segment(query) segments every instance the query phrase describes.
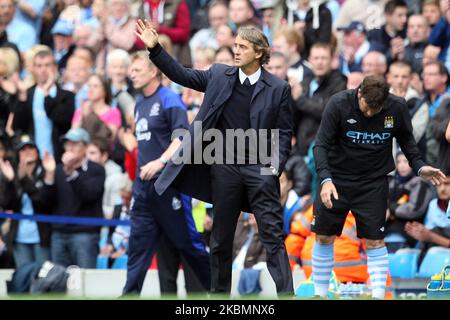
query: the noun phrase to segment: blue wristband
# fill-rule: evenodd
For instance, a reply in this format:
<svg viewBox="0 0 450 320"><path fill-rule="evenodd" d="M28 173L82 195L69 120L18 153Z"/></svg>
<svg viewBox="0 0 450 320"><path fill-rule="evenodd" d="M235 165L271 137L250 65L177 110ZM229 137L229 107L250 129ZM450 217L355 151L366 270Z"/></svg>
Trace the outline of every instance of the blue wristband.
<svg viewBox="0 0 450 320"><path fill-rule="evenodd" d="M325 178L327 179L322 180L321 184L322 186L325 182L332 181L332 179L330 178Z"/></svg>

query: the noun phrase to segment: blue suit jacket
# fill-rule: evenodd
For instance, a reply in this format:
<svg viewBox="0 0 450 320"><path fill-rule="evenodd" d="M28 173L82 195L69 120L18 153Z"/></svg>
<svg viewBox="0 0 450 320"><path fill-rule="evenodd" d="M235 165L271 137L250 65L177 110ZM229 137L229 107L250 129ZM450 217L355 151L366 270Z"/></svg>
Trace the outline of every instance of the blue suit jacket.
<svg viewBox="0 0 450 320"><path fill-rule="evenodd" d="M150 51L150 59L169 79L183 86L205 93L203 102L194 121L201 121L203 132L208 129L216 127L217 121L226 102L230 98L237 76L238 68L215 63L209 70L203 71L186 68L177 62L158 44ZM287 82L274 76L262 68L261 76L257 83L251 100L250 111L250 124L252 129L279 129L279 173L283 168L290 153L292 132L291 99L290 87ZM171 159L168 163L155 184L156 191L161 194L171 185L175 187L182 192L200 200L211 202L211 187L209 166L205 164L175 164ZM194 134L194 128L192 124L189 129L191 139L184 139L180 148L191 151L190 156L194 155L194 150L203 152L203 144L202 137Z"/></svg>

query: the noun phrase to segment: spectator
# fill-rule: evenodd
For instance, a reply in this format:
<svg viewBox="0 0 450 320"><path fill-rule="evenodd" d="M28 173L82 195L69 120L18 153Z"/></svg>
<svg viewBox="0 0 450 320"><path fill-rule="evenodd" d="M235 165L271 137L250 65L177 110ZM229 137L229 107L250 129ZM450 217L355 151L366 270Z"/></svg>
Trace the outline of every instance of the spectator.
<svg viewBox="0 0 450 320"><path fill-rule="evenodd" d="M121 114L119 109L110 107L111 99L111 95L110 90L105 80L104 80L98 75L91 75L87 83L88 89L88 98L79 109L75 111L72 121L72 127L75 128L82 127L86 129L92 138L96 137L106 139L111 143L115 141L118 129L122 126Z"/></svg>
<svg viewBox="0 0 450 320"><path fill-rule="evenodd" d="M429 126L431 133L431 137L438 150L437 155L436 166L440 168L445 168L450 167L450 99L447 98L443 100L434 117L430 122Z"/></svg>
<svg viewBox="0 0 450 320"><path fill-rule="evenodd" d="M49 47L53 48L53 38L51 32L52 29L65 7L65 4L63 0L58 0L56 1L48 2L43 14L42 21L42 25L39 38L40 39L40 43Z"/></svg>
<svg viewBox="0 0 450 320"><path fill-rule="evenodd" d="M211 48L198 48L196 52L195 58L193 61L193 66L195 69L206 70L211 66L214 61L215 55L215 51Z"/></svg>
<svg viewBox="0 0 450 320"><path fill-rule="evenodd" d="M58 69L61 73L66 68L67 61L72 54L75 49L75 45L73 44L73 40L72 36L73 32L73 27L69 22L62 20L58 20L52 29L53 41L54 47L54 51L53 49L55 59L58 66Z"/></svg>
<svg viewBox="0 0 450 320"><path fill-rule="evenodd" d="M273 74L279 78L284 80L288 80L288 72L289 62L287 57L283 54L281 52L275 51L276 52L272 52L271 57L269 61L266 66L267 71L268 71ZM298 79L297 77L297 79L292 81L297 81Z"/></svg>
<svg viewBox="0 0 450 320"><path fill-rule="evenodd" d="M232 28L227 24L223 24L218 27L216 36L218 45L220 47L226 46L231 47L235 46L234 45L235 34Z"/></svg>
<svg viewBox="0 0 450 320"><path fill-rule="evenodd" d="M437 24L440 19L441 15L439 0L424 0L422 3L422 16L424 16L427 20L430 27L432 28Z"/></svg>
<svg viewBox="0 0 450 320"><path fill-rule="evenodd" d="M406 3L402 0L391 0L386 3L384 11L386 22L380 29L375 29L368 32L368 41L370 42L372 49L380 52L386 55L388 62L393 61L399 58L399 56L404 56L405 45L404 40L406 37L406 28L408 9Z"/></svg>
<svg viewBox="0 0 450 320"><path fill-rule="evenodd" d="M297 83L290 83L292 88L292 96L294 100L293 109L294 125L296 133L298 152L303 156L307 154L308 147L313 140L317 132L324 109L329 98L334 94L346 88L346 78L339 71L331 69L332 50L328 44L317 43L312 46L309 60L312 66L313 75L305 78L301 85Z"/></svg>
<svg viewBox="0 0 450 320"><path fill-rule="evenodd" d="M106 73L108 80L112 96L111 107L120 107L121 110L126 110L126 106L119 105L118 97L122 92L126 92L132 96L134 92L131 82L127 77L128 69L130 65L131 61L129 55L125 50L121 49L113 49L108 55L106 61Z"/></svg>
<svg viewBox="0 0 450 320"><path fill-rule="evenodd" d="M287 27L285 26L278 29L273 38L273 50L281 53L287 57L289 61L288 63L289 67L288 75L292 77L292 81L302 82L305 77L311 75L312 73L310 64L302 58L301 53L304 48L304 41L302 33L296 30L292 27Z"/></svg>
<svg viewBox="0 0 450 320"><path fill-rule="evenodd" d="M13 137L12 124L13 119L12 115L17 103L19 82L20 82L18 73L19 69L19 59L15 51L12 48L4 47L0 49L0 136L7 137Z"/></svg>
<svg viewBox="0 0 450 320"><path fill-rule="evenodd" d="M160 0L143 0L139 13L139 17L143 17L149 21L151 21L155 30L161 35L167 35L173 44L175 53L174 55L181 64L188 66L192 65L188 40L189 42L191 20L188 7L185 0L167 2ZM144 45L140 39L136 38L136 47L139 49L145 49ZM134 24L133 26L133 33L134 31Z"/></svg>
<svg viewBox="0 0 450 320"><path fill-rule="evenodd" d="M62 146L59 139L70 127L70 123L74 110L74 97L72 93L61 88L56 82L56 74L57 70L55 60L50 50L41 50L34 56L32 73L36 81L36 85L27 90L24 94L19 95L19 101L14 112L14 120L13 124L14 130L21 134L28 134L35 142L42 158L46 151L53 155L58 162L60 161L62 152Z"/></svg>
<svg viewBox="0 0 450 320"><path fill-rule="evenodd" d="M109 228L108 238L106 246L101 249L100 255L105 255L109 256L109 266L113 264L114 260L123 255L127 254L130 231L130 226L119 225L114 228ZM120 191L121 203L115 205L112 215L112 219L124 221L128 221L130 218L130 208L132 197L132 182L125 173L118 181L118 187Z"/></svg>
<svg viewBox="0 0 450 320"><path fill-rule="evenodd" d="M87 217L103 218L102 204L105 176L105 170L101 165L87 160L86 155L87 144L91 141L89 135L83 128L76 128L68 131L64 136L64 152L61 164L56 165L54 158L50 154L46 153L43 159L43 165L45 172L44 196L47 202L56 204L54 211L56 216ZM51 251L52 261L63 266L76 265L82 268L95 268L97 259L100 227L96 226L68 224L54 224L51 240Z"/></svg>
<svg viewBox="0 0 450 320"><path fill-rule="evenodd" d="M450 197L450 169L446 168L444 171L447 177L445 182L440 184L437 188L437 198L434 198L430 203L425 218L424 224L417 222L410 222L406 223L405 228L406 233L415 239L421 242L421 254L419 258L419 263L425 255L427 251L430 247L437 246L448 248L450 247L450 219L447 218L446 212Z"/></svg>
<svg viewBox="0 0 450 320"><path fill-rule="evenodd" d="M232 49L231 48L231 47L226 46L224 47L220 47L220 48L216 50L215 59L214 63L219 63L231 66L235 65L234 64L234 54Z"/></svg>
<svg viewBox="0 0 450 320"><path fill-rule="evenodd" d="M369 52L370 48L370 44L367 40L366 35L366 31L363 24L357 21L352 21L350 25L337 29L344 32L343 41L343 48L342 52L339 56L339 69L343 75L347 75L352 72L362 72L362 61L364 56Z"/></svg>
<svg viewBox="0 0 450 320"><path fill-rule="evenodd" d="M386 56L380 52L376 51L371 51L364 56L362 62L362 72L365 78L366 77L372 75L379 75L384 77L385 74L387 70L387 65Z"/></svg>
<svg viewBox="0 0 450 320"><path fill-rule="evenodd" d="M293 190L294 184L293 177L290 171L284 170L280 177L280 201L283 208L283 232L286 237L290 232L291 225L293 214L296 211L301 210L308 201L311 196L300 197L294 189Z"/></svg>
<svg viewBox="0 0 450 320"><path fill-rule="evenodd" d="M408 22L407 33L408 43L405 48L404 57L400 55L399 58L411 65L414 73L421 74L423 65L422 64L424 50L428 43L428 37L430 33L429 25L425 17L421 15L413 15L409 17Z"/></svg>
<svg viewBox="0 0 450 320"><path fill-rule="evenodd" d="M331 32L332 18L330 9L327 6L329 1L319 0L299 0L297 9L293 13L293 27L298 31L303 34L305 38L305 42L302 54L306 57L308 56L311 45L317 42L329 43L331 39ZM285 12L285 18L289 24L288 9Z"/></svg>
<svg viewBox="0 0 450 320"><path fill-rule="evenodd" d="M0 138L0 210L5 211L11 210L14 208L15 188L14 180L15 176L13 168L10 159L9 154L8 145L5 140Z"/></svg>
<svg viewBox="0 0 450 320"><path fill-rule="evenodd" d="M246 268L251 268L259 270L266 269L266 252L260 239L257 224L253 214L242 212L238 221L235 233L233 245L232 266L233 270L242 270Z"/></svg>
<svg viewBox="0 0 450 320"><path fill-rule="evenodd" d="M9 36L9 40L17 45L20 51L21 52L25 52L39 42L39 36L42 23L42 17L46 3L45 0L23 0L15 2L15 12L14 17L8 25L7 30Z"/></svg>
<svg viewBox="0 0 450 320"><path fill-rule="evenodd" d="M130 5L129 0L108 0L106 13L109 14L104 19L99 29L95 31L95 36L93 41L102 43L100 51L97 55L96 68L97 73L104 75L107 56L110 51L116 49L121 49L128 51L133 48L136 38L134 33L136 20L130 16Z"/></svg>
<svg viewBox="0 0 450 320"><path fill-rule="evenodd" d="M191 52L191 56L192 60L195 60L195 53L198 48L211 48L215 50L219 47L216 36L218 28L222 25L228 23L228 9L227 5L223 2L217 1L211 1L208 7L208 14L209 28L201 29L189 40L189 44Z"/></svg>
<svg viewBox="0 0 450 320"><path fill-rule="evenodd" d="M276 13L277 7L281 7L279 6L283 4L275 0L266 0L261 3L259 10L262 17L262 30L264 34L267 38L270 46L272 46L272 39L273 31L277 28Z"/></svg>
<svg viewBox="0 0 450 320"><path fill-rule="evenodd" d="M105 170L105 178L103 198L102 205L103 213L106 218L112 218L115 205L120 201L120 194L121 180L123 179L123 175L121 167L113 161L109 159L109 146L108 141L99 139L92 139L92 140L87 147L86 154L87 159L103 166Z"/></svg>
<svg viewBox="0 0 450 320"><path fill-rule="evenodd" d="M304 25L303 29L300 25L299 31L303 32L304 36L304 44L303 51L301 52L304 57L309 57L311 47L316 43L330 43L332 36L332 18L330 10L327 8L325 0L309 0L308 3L308 8L306 12L306 16L304 18ZM295 16L294 21L295 23Z"/></svg>
<svg viewBox="0 0 450 320"><path fill-rule="evenodd" d="M233 31L237 31L238 28L242 26L255 26L260 28L260 23L255 16L255 10L250 0L230 0L229 5L229 15L231 26L232 24Z"/></svg>
<svg viewBox="0 0 450 320"><path fill-rule="evenodd" d="M337 19L335 25L338 28L347 26L353 21L358 21L362 22L367 30L379 28L385 23L385 16L383 15L383 11L387 0L380 0L376 1L368 0L346 0L342 5Z"/></svg>
<svg viewBox="0 0 450 320"><path fill-rule="evenodd" d="M0 210L3 212L8 212L14 208L14 183L11 179L11 172L10 167L12 167L8 158L12 157L11 150L8 148L9 144L6 139L0 135ZM0 219L0 268L14 268L14 261L12 251L6 244L8 241L8 235L11 221L8 219Z"/></svg>
<svg viewBox="0 0 450 320"><path fill-rule="evenodd" d="M423 86L426 93L420 102L427 104L429 108L429 115L430 121L426 131L427 146L426 149L427 154L426 157L428 162L433 164L436 163L439 150L439 145L436 140L432 136L432 131L431 122L440 106L442 101L449 94L448 79L448 75L446 67L440 62L432 62L425 65L422 77L423 77Z"/></svg>
<svg viewBox="0 0 450 320"><path fill-rule="evenodd" d="M392 253L401 248L407 247L414 248L416 244L415 239L408 236L405 230L405 226L407 222L417 221L422 222L429 203L432 198L432 191L430 185L419 177L415 175L404 154L400 151L396 156L396 169L395 174L389 185L389 191L387 215L386 232L385 242L388 252Z"/></svg>
<svg viewBox="0 0 450 320"><path fill-rule="evenodd" d="M293 181L293 185L292 188L300 197L307 196L311 193L312 181L312 176L309 168L303 156L299 154L294 146L290 155L286 163L285 169L289 174L289 179ZM292 143L295 144L295 139L293 139Z"/></svg>
<svg viewBox="0 0 450 320"><path fill-rule="evenodd" d="M91 67L90 61L87 60L78 56L73 56L68 59L64 76L64 83L63 88L72 92L75 94L75 108L76 110L80 108L83 101L87 99L87 82L91 74Z"/></svg>
<svg viewBox="0 0 450 320"><path fill-rule="evenodd" d="M51 202L46 202L43 195L44 181L44 173L36 144L27 136L22 136L17 146L18 164L17 169L14 174L15 178L15 203L14 212L18 212L24 215L43 214L51 214ZM30 220L12 220L8 236L9 240L9 247L12 248L16 269L26 264L34 262L43 263L50 259L50 246L51 226L47 223L40 223Z"/></svg>
<svg viewBox="0 0 450 320"><path fill-rule="evenodd" d="M359 72L352 72L347 75L347 84L346 88L349 89L355 89L360 86L364 78L364 77L363 73Z"/></svg>
<svg viewBox="0 0 450 320"><path fill-rule="evenodd" d="M429 38L429 44L440 47L439 60L443 62L449 71L450 69L450 60L449 56L450 52L450 39L449 41L450 25L449 23L450 19L450 3L447 1L440 1L440 7L442 16L437 23L432 29Z"/></svg>
<svg viewBox="0 0 450 320"><path fill-rule="evenodd" d="M18 56L20 55L17 45L10 41L9 41L6 28L13 18L14 16L15 5L13 0L0 0L0 47L7 47L11 48L15 50Z"/></svg>
<svg viewBox="0 0 450 320"><path fill-rule="evenodd" d="M428 105L425 103L420 103L419 94L411 87L412 77L412 69L410 65L404 62L398 61L390 65L388 74L387 75L387 81L391 87L390 92L405 99L408 106L413 128L413 135L423 155L425 154L425 147L424 142L426 128L429 120L429 116Z"/></svg>

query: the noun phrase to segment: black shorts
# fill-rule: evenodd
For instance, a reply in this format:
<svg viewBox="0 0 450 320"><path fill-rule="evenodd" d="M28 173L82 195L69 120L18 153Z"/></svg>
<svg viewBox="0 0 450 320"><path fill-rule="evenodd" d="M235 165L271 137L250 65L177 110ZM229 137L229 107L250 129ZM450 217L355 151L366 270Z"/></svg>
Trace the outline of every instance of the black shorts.
<svg viewBox="0 0 450 320"><path fill-rule="evenodd" d="M388 186L387 177L383 177L378 179L367 182L351 182L333 181L338 193L339 201L332 198L333 208L327 209L322 202L320 196L321 185L319 185L317 195L314 204L314 217L311 230L317 234L328 236L335 235L340 236L348 213L350 210L355 217L358 237L373 240L380 240L385 238L385 227L388 192Z"/></svg>

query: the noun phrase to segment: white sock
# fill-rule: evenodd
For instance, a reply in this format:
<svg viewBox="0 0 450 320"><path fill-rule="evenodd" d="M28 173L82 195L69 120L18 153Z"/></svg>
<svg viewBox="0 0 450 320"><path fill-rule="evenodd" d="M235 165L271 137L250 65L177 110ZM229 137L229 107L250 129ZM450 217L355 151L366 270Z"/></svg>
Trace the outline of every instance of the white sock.
<svg viewBox="0 0 450 320"><path fill-rule="evenodd" d="M316 241L313 248L312 257L312 266L314 286L315 295L318 295L322 297L326 297L328 293L329 283L331 276L334 263L334 243L329 244L325 245L320 244Z"/></svg>
<svg viewBox="0 0 450 320"><path fill-rule="evenodd" d="M368 249L367 252L368 258L367 262L370 279L372 293L372 297L378 299L384 299L385 296L387 275L389 267L387 247L383 247L374 249Z"/></svg>

